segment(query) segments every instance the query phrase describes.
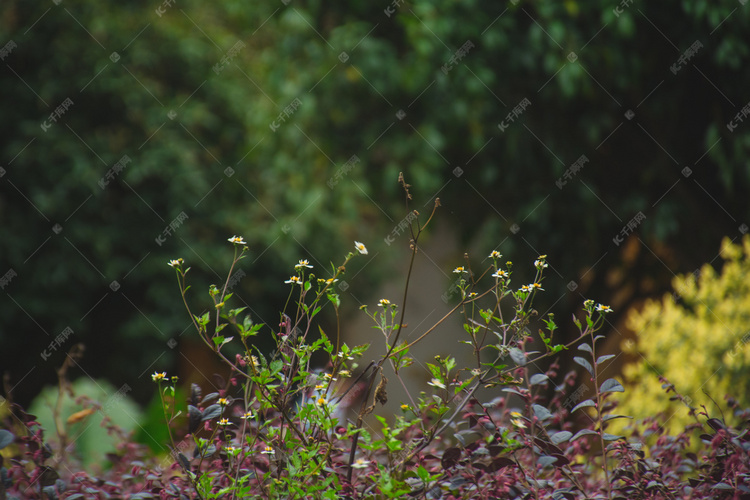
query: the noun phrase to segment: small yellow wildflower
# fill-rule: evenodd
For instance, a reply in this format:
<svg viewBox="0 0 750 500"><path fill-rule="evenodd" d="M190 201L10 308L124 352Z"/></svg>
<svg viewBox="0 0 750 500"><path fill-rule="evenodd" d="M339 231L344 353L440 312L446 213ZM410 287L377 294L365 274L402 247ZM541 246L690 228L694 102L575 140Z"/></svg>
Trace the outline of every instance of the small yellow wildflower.
<svg viewBox="0 0 750 500"><path fill-rule="evenodd" d="M513 425L519 428L526 428L526 425L522 419L520 418L524 416L521 413L516 411L512 411L510 414L512 418L511 421Z"/></svg>
<svg viewBox="0 0 750 500"><path fill-rule="evenodd" d="M303 283L299 276L291 276L289 280L285 281L285 283L290 284L297 284L302 285Z"/></svg>
<svg viewBox="0 0 750 500"><path fill-rule="evenodd" d="M356 241L355 242L355 247L357 251L361 254L366 255L368 254L368 251L366 247L363 243Z"/></svg>
<svg viewBox="0 0 750 500"><path fill-rule="evenodd" d="M162 373L156 372L152 375L152 380L155 381L160 381L166 378L166 372L160 372Z"/></svg>
<svg viewBox="0 0 750 500"><path fill-rule="evenodd" d="M230 238L227 240L233 244L246 245L246 243L243 238L242 236L234 236Z"/></svg>
<svg viewBox="0 0 750 500"><path fill-rule="evenodd" d="M219 420L218 425L225 426L227 426L231 424L231 423L228 418L223 418Z"/></svg>
<svg viewBox="0 0 750 500"><path fill-rule="evenodd" d="M441 389L446 389L446 385L443 382L436 378L434 378L427 384Z"/></svg>
<svg viewBox="0 0 750 500"><path fill-rule="evenodd" d="M307 268L312 268L313 266L309 264L309 261L305 259L301 259L303 260L299 260L298 264L295 265L295 269L300 269L304 267Z"/></svg>

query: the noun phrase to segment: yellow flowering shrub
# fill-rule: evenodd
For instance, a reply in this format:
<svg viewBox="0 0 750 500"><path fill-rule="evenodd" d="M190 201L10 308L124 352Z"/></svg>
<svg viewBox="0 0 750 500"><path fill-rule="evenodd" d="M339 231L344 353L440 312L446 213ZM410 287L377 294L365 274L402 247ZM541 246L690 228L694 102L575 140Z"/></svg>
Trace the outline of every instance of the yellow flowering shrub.
<svg viewBox="0 0 750 500"><path fill-rule="evenodd" d="M661 301L648 301L642 311L630 313L627 325L637 333L637 345L628 345L625 349L640 355L640 361L626 366L624 373L629 386L620 397L620 409L617 413L630 415L638 419L664 412L671 417L666 424L672 430L694 421L686 406L676 401L670 401L659 380L660 375L670 381L694 408L704 404L712 416L722 416L705 392L720 405L728 421L732 421L731 411L727 411L724 396L729 395L736 399L743 408L750 407L750 241L746 235L741 244L734 244L726 237L721 244L721 256L725 262L719 274L710 264L704 264L699 273L678 276L673 280L674 294L666 294Z"/></svg>

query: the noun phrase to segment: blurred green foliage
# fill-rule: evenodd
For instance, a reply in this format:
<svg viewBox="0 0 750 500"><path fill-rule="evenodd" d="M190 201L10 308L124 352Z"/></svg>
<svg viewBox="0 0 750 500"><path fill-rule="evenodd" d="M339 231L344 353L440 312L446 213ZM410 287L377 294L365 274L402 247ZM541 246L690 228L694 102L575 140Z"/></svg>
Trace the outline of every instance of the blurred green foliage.
<svg viewBox="0 0 750 500"><path fill-rule="evenodd" d="M257 319L273 325L285 296L284 281L298 258L308 258L321 270L344 254L355 238L366 243L376 261L355 278L364 290L389 267L386 238L405 214L396 175L404 170L420 211L428 211L435 196L442 198L444 219L483 248L497 248L512 259L546 253L553 268L550 289L571 290L570 298L556 305L571 312L582 296L614 296L604 270L621 267L620 247L612 241L639 211L647 217L635 233L646 243L665 252L643 251L628 278L638 294L640 277L647 276L666 286L672 273L702 262L723 235L736 236L747 215L749 126L726 127L748 101L747 7L730 0L633 4L606 2L454 2L374 3L183 1L171 5L140 1L106 4L85 0L37 3L6 0L0 8L0 44L12 40L16 47L3 58L1 143L0 272L16 271L0 300L4 367L11 367L22 398L35 392L63 354L63 344L47 362L37 356L68 325L89 348L89 374L131 384L135 394L146 394L149 372L181 360L169 340L190 332L167 261L178 256L195 263L193 292L200 294L226 272L215 264L229 261L231 246L216 244L241 233L252 249L236 294ZM54 123L48 117L68 98L74 104ZM697 40L702 46L675 71L670 70ZM110 180L107 174L124 155L132 161ZM582 155L589 161L567 180L564 175ZM164 231L183 212L187 218L166 236ZM352 287L354 306L366 298ZM514 108L526 100L531 104L514 116ZM612 303L619 315L627 304Z"/></svg>
<svg viewBox="0 0 750 500"><path fill-rule="evenodd" d="M66 449L65 453L73 457L89 469L92 465L102 469L108 466L107 453L115 453L122 440L118 435L110 433L102 423L105 416L124 433L125 437L136 431L141 419L141 410L129 395L130 388L126 385L118 389L105 380L93 380L83 377L71 383L72 396L67 392L63 393L61 401L58 403L59 391L57 387L46 387L34 400L29 408L29 412L37 416L38 421L44 429L46 441L60 443L53 411L59 406L59 421L65 435ZM82 396L101 403L101 409L93 411L90 415L77 419L76 414L84 410L79 401ZM73 416L73 422L68 421Z"/></svg>

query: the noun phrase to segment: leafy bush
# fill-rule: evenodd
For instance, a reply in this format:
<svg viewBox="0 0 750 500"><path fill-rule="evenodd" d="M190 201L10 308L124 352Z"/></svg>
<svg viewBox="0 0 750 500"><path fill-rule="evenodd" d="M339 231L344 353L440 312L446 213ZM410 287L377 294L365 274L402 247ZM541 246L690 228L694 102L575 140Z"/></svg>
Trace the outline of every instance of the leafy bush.
<svg viewBox="0 0 750 500"><path fill-rule="evenodd" d="M720 254L725 262L719 274L709 263L693 274L678 276L673 281L675 293L665 295L661 301L649 301L643 309L629 318L629 325L637 334L638 341L637 350L643 356L641 361L626 367L625 374L632 383L631 393L622 402L622 410L637 418L643 418L661 412L668 412L670 428L677 430L694 421L690 409L702 406L713 408L711 396L730 394L741 407L750 407L750 325L750 282L746 279L750 272L750 239L746 236L740 245L734 244L727 238L722 242ZM684 396L686 404L676 411L660 395L663 391L659 376L671 381ZM739 422L731 413L726 416L728 421ZM628 349L637 351L632 345Z"/></svg>
<svg viewBox="0 0 750 500"><path fill-rule="evenodd" d="M184 301L201 340L233 370L222 390L203 396L200 386L192 385L186 406L175 397L177 378L154 372L170 437L170 456L160 463L146 456L145 449L123 439L109 469L96 477L79 469L72 457L49 449L37 419L13 404L13 432L0 430L0 446L10 461L0 469L0 496L11 498L238 498L493 498L573 499L578 498L745 498L750 495L749 412L735 412L736 426L698 411L695 424L671 436L657 415L626 436L609 433L610 422L627 417L618 413L611 394L625 390L618 380L600 376L613 356L599 354L603 336L597 334L611 308L586 299L582 318L573 318L580 335L564 346L554 342L557 326L552 315L540 319L545 327L533 336L528 327L537 313L531 308L534 296L541 292L546 260L542 255L534 263L537 275L532 283L511 289L512 263L501 264L501 255L493 250L488 268L473 273L470 260L453 271L460 277L460 301L453 310L465 317L463 340L477 357L473 367L458 367L452 357L438 357L430 364L432 393L410 394L401 414L389 419L375 412L387 399L388 382L381 369L388 362L402 384L400 370L411 363L410 347L430 337L431 327L410 343L402 338L404 304L381 300L375 311L362 307L380 331L388 348L386 355L363 366L358 362L369 346L336 345L315 321L325 306L337 313L341 301L332 286L367 248L360 242L326 278L314 275L307 260L300 260L288 281L290 291L277 328L254 323L242 309L229 309L228 283L248 249L243 237L230 237L235 252L225 284L208 289L215 311L194 315L187 300L189 268L182 259L171 260ZM555 363L543 374L534 369L538 361L574 347L587 379L578 384L575 373L560 374ZM260 335L271 335L278 349L266 356L250 342ZM435 211L423 225L417 218L411 228L412 259L416 256L421 235ZM499 396L485 404L473 396L480 387L497 387ZM374 413L380 426L373 433L363 425L365 416ZM324 353L328 363L322 371L314 370L313 357ZM702 428L699 442L691 443L694 429ZM700 449L700 455L685 451L692 443ZM242 345L242 352L228 353L232 345ZM110 432L117 434L120 430L104 421Z"/></svg>
<svg viewBox="0 0 750 500"><path fill-rule="evenodd" d="M29 408L43 428L52 430L65 421L65 431L58 433L55 440L50 440L50 444L61 448L73 442L71 451L84 467L99 467L105 462L106 454L116 451L116 446L119 440L117 436L108 435L106 425L101 425L105 418L126 433L134 431L141 420L141 408L127 396L131 388L126 384L118 389L106 380L93 380L82 376L70 384L70 388L47 388L34 400ZM89 400L102 401L101 407L81 410L81 401Z"/></svg>

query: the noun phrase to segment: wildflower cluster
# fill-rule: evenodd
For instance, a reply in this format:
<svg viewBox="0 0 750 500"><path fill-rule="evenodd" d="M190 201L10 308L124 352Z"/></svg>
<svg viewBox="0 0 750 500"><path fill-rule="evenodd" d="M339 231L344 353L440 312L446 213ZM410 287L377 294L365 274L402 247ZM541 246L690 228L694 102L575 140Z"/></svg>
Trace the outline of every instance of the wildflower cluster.
<svg viewBox="0 0 750 500"><path fill-rule="evenodd" d="M326 279L313 276L308 259L299 260L289 281L289 298L276 326L254 323L243 307L232 309L228 281L207 290L215 308L201 315L193 314L188 301L184 259L167 262L175 270L181 295L200 340L230 369L230 380L219 383L220 389L204 396L200 386L191 384L185 407L176 399L178 378L159 371L153 373L169 435L171 469L144 459L137 446L124 446L106 477L96 478L82 472L60 478L44 451L43 433L32 417L15 408L13 421L25 431L19 436L0 429L0 450L16 443L26 449L0 468L2 494L32 498L88 498L310 498L608 498L744 498L738 492L750 492L750 412L731 407L741 423L738 428L698 410L693 412L700 434L700 456L685 451L690 441L690 429L674 437L663 436L663 421L656 418L632 428L629 437L611 433L610 421L628 417L615 414L611 395L626 390L617 379L603 376L614 355L603 352L603 336L597 334L613 308L587 299L583 304L583 318L573 318L579 335L563 344L556 344L554 315L543 317L534 350L530 349L533 298L542 288L543 274L550 267L544 254L532 262L536 272L533 282L512 289L512 263L499 264L502 256L496 249L488 256L492 264L474 274L467 255L466 265L454 268L460 290L453 312L463 315L465 334L459 339L477 358L472 367L460 367L453 356L435 356L430 362L412 359L411 347L427 338L437 325L402 336L408 295L398 304L382 297L373 312L361 307L382 334L387 353L363 366L359 363L368 346L352 346L332 342L317 319L326 307L338 317L340 299L333 287L353 257L369 254L364 244L355 241L355 247ZM387 362L403 387L402 369L419 361L428 372L430 393L407 393L400 414L387 418L376 411L388 398L388 381L382 369ZM579 384L575 371L561 376L557 361L539 372L540 362L568 349L576 351L575 361L585 379ZM234 257L226 280L249 249L242 236L233 236ZM261 352L252 341L261 334L275 343L272 352ZM480 402L476 391L490 387L501 389L492 401ZM665 389L681 402L688 401L665 379ZM424 224L413 230L413 256ZM373 414L375 427L365 425L364 417ZM315 368L314 358L323 358L323 368Z"/></svg>

